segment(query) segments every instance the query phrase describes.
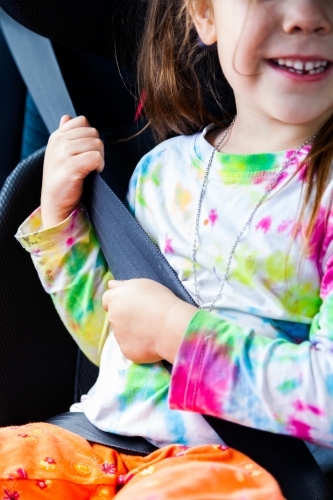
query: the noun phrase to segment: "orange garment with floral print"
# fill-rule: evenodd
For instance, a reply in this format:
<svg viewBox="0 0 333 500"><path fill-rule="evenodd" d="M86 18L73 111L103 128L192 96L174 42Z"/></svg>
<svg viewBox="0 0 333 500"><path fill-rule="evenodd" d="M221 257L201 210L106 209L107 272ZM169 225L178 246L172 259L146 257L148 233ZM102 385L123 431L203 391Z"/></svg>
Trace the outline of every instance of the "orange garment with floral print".
<svg viewBox="0 0 333 500"><path fill-rule="evenodd" d="M132 500L167 500L171 499L202 500L222 499L227 500L283 500L282 495L278 485L271 475L240 452L218 445L203 446L192 448L174 445L163 448L145 457L125 455L105 446L91 443L70 432L46 423L39 423L16 427L0 428L0 500L70 500L99 500L103 499Z"/></svg>

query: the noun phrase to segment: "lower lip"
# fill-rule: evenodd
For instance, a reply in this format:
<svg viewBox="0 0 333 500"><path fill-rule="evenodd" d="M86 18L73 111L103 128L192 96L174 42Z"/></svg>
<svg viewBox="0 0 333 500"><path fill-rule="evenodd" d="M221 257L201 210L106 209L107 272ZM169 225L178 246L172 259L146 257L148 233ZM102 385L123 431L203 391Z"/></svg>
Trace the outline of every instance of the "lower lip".
<svg viewBox="0 0 333 500"><path fill-rule="evenodd" d="M271 61L267 61L267 64L276 71L282 75L294 81L307 83L312 82L318 82L324 80L332 70L333 65L331 62L325 70L319 73L313 74L301 74L295 73L278 66Z"/></svg>

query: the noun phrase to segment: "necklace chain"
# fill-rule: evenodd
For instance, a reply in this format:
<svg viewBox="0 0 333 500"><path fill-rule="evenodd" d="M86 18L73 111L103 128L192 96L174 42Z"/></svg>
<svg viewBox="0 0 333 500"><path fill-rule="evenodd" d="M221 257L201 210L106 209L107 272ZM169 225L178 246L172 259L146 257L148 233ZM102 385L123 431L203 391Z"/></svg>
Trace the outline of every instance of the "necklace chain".
<svg viewBox="0 0 333 500"><path fill-rule="evenodd" d="M317 134L310 139L307 140L296 149L289 159L285 161L280 169L272 178L262 196L254 207L243 227L237 236L233 244L229 255L225 272L218 293L212 301L209 307L209 311L211 312L217 301L221 296L225 285L229 278L230 267L237 247L242 237L250 225L256 213L263 203L264 203L271 192L278 183L283 173L291 164L303 148L314 140L318 134ZM199 239L199 225L203 200L204 198L208 182L209 175L216 151L217 153L220 147L232 130L237 117L236 115L219 142L214 148L207 165L201 190L199 198L195 222L195 227L192 254L192 267L194 280L196 301L200 308L202 308L202 304L200 299L197 275L197 262L196 258L197 252L197 243Z"/></svg>

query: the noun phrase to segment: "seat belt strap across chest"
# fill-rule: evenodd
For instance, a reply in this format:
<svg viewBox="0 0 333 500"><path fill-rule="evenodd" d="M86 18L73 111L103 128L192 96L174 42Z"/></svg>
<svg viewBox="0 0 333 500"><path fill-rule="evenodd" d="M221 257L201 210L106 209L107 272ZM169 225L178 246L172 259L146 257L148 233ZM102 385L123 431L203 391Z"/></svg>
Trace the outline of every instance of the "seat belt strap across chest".
<svg viewBox="0 0 333 500"><path fill-rule="evenodd" d="M155 280L165 285L180 298L195 305L194 301L183 286L165 258L126 208L97 173L89 178L86 188L86 206L106 259L116 279L147 278ZM242 451L269 471L278 481L287 500L333 500L333 490L303 441L287 436L283 436L248 428L208 416L203 416L207 421L228 445ZM50 133L57 129L61 115L68 114L74 117L75 111L62 76L50 41L28 30L16 22L0 9L0 20L3 31L13 56L43 118Z"/></svg>

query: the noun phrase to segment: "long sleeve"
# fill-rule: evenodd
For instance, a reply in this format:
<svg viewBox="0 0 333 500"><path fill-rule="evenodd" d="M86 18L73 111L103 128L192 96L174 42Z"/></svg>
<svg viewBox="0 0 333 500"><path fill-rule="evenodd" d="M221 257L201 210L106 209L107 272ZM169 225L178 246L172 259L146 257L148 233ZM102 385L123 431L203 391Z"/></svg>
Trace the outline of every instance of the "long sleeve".
<svg viewBox="0 0 333 500"><path fill-rule="evenodd" d="M174 366L169 399L171 408L198 412L212 415L255 428L287 434L333 447L333 243L331 242L323 260L323 273L321 289L322 304L320 310L313 319L309 333L309 338L298 345L282 338L273 339L257 335L253 329L243 329L204 310L200 310L193 318L188 327Z"/></svg>
<svg viewBox="0 0 333 500"><path fill-rule="evenodd" d="M81 349L93 363L99 365L101 352L109 330L109 325L106 314L102 307L102 295L107 289L108 280L112 278L91 225L87 218L83 209L79 206L67 219L57 226L45 230L41 230L41 222L40 209L36 210L20 227L16 237L25 249L30 253L42 284L46 292L50 294L56 308L64 324Z"/></svg>

